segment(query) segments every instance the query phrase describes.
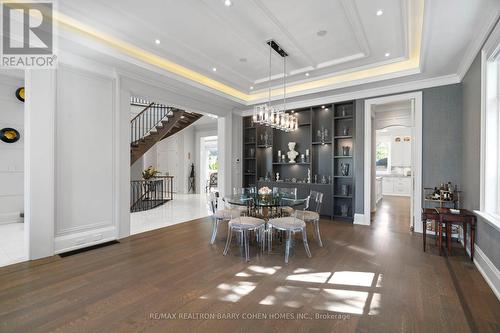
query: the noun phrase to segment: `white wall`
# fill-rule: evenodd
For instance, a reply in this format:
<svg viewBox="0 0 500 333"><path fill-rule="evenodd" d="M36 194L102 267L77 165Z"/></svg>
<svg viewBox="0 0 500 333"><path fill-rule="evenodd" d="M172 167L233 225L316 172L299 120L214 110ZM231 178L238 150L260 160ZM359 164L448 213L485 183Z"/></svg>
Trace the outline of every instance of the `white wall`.
<svg viewBox="0 0 500 333"><path fill-rule="evenodd" d="M188 179L192 162L195 163L195 138L196 136L195 127L191 125L176 134L161 141L154 146L147 154L154 155L154 158L151 157L147 159L149 164L145 163L147 166L151 165L157 168L160 172L164 173L167 172L174 177L174 190L178 193L188 193Z"/></svg>
<svg viewBox="0 0 500 333"><path fill-rule="evenodd" d="M67 66L59 66L57 73L56 141L55 188L56 209L55 224L55 253L60 252L117 238L118 230L116 219L116 195L117 175L115 162L118 145L116 138L117 119L116 110L116 83L114 78L103 76Z"/></svg>
<svg viewBox="0 0 500 333"><path fill-rule="evenodd" d="M20 134L20 140L14 143L6 143L0 140L0 224L5 223L21 222L20 213L24 212L24 141L24 103L18 100L15 96L15 92L17 88L24 86L24 80L22 79L9 76L0 73L0 129L7 127L16 129Z"/></svg>

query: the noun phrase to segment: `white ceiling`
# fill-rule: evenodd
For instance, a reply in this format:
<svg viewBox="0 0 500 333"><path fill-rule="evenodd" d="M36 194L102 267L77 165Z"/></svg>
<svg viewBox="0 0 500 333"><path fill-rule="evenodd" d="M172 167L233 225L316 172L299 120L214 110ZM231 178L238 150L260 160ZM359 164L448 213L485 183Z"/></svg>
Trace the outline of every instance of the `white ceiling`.
<svg viewBox="0 0 500 333"><path fill-rule="evenodd" d="M288 0L232 0L233 6L225 7L222 0L150 0L144 1L122 0L81 0L77 1L59 0L59 11L102 32L113 36L248 94L267 88L268 62L269 51L265 41L273 37L288 53L288 82L305 82L331 75L403 61L409 58L412 35L411 22L416 21L412 9L418 0L316 0L312 1ZM432 1L426 0L421 49L421 59L418 77L431 77L457 73L465 56L474 46L486 25L490 23L500 10L500 0L446 0ZM279 85L283 68L280 58L273 52L273 85ZM60 47L75 51L74 41L61 41ZM326 36L321 37L316 34L321 30L327 30ZM97 52L90 50L83 55L91 56ZM383 9L383 16L375 15L378 9ZM159 39L162 43L156 46L155 39Z"/></svg>
<svg viewBox="0 0 500 333"><path fill-rule="evenodd" d="M151 0L147 1L125 0L87 0L71 1L60 1L60 10L104 32L110 33L138 46L246 92L253 86L257 89L267 85L269 56L269 50L266 41L273 38L291 55L287 59L289 81L304 80L306 71L313 77L352 68L404 57L407 52L407 37L406 0L325 0L303 1L277 0L233 0L233 6L225 7L222 0ZM282 59L273 51L272 75L279 75L283 73ZM316 34L321 30L328 32L322 38ZM381 8L384 12L383 16L377 16L376 11ZM161 45L155 45L155 39L160 39ZM391 53L390 57L385 57L385 53ZM211 71L213 67L217 68L216 72Z"/></svg>

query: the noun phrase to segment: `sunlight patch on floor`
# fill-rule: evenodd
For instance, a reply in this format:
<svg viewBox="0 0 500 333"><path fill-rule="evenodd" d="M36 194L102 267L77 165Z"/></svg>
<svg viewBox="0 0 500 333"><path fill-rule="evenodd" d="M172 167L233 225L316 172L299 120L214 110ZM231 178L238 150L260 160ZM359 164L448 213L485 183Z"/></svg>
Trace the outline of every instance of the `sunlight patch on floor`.
<svg viewBox="0 0 500 333"><path fill-rule="evenodd" d="M223 283L218 285L214 291L201 297L201 299L217 299L222 301L233 302L238 302L242 297L247 295L253 291L256 287L256 283L250 282L241 281L234 283Z"/></svg>
<svg viewBox="0 0 500 333"><path fill-rule="evenodd" d="M281 270L281 266L268 267L253 265L251 265L244 270L236 274L237 277L248 277L255 276L272 275L276 273L280 268Z"/></svg>
<svg viewBox="0 0 500 333"><path fill-rule="evenodd" d="M381 289L383 281L383 274L371 272L351 271L317 272L309 268L298 268L285 278L287 284L276 287L273 291L259 301L258 304L266 306L282 306L294 309L298 309L307 306L317 310L359 315L379 315L381 307ZM213 291L201 297L203 299L213 299L235 303L258 288L258 282L239 281L239 282L219 284ZM244 278L255 277L267 277L275 274L283 267L279 266L268 267L257 265L251 265L235 275L238 277Z"/></svg>
<svg viewBox="0 0 500 333"><path fill-rule="evenodd" d="M300 308L309 303L315 298L320 290L319 288L308 288L292 286L280 286L275 289L273 294L267 296L258 303L264 305L283 305L287 307L294 308Z"/></svg>
<svg viewBox="0 0 500 333"><path fill-rule="evenodd" d="M372 285L375 273L367 272L343 271L334 272L328 283L333 284L347 285L369 287Z"/></svg>
<svg viewBox="0 0 500 333"><path fill-rule="evenodd" d="M326 283L331 274L330 272L314 272L316 273L311 273L299 274L289 275L286 279L286 280L293 281L308 282L315 283Z"/></svg>

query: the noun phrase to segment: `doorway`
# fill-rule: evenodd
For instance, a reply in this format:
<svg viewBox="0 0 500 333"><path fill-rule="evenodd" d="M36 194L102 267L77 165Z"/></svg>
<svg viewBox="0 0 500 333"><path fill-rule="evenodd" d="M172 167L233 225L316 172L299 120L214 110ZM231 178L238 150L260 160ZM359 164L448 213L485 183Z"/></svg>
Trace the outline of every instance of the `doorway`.
<svg viewBox="0 0 500 333"><path fill-rule="evenodd" d="M371 99L365 101L364 180L364 217L356 219L358 224L370 225L374 219L381 223L388 223L388 219L404 225L390 225L393 227L414 230L421 233L422 226L418 223L421 209L422 155L422 92L411 93Z"/></svg>
<svg viewBox="0 0 500 333"><path fill-rule="evenodd" d="M218 191L218 171L219 167L218 156L218 136L207 136L200 138L200 190L205 192Z"/></svg>

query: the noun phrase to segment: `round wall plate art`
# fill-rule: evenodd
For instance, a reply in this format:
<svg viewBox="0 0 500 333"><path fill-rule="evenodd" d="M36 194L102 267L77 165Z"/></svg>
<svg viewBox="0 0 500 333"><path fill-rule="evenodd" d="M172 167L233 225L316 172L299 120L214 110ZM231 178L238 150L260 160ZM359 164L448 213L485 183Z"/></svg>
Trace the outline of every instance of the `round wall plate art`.
<svg viewBox="0 0 500 333"><path fill-rule="evenodd" d="M25 102L25 88L23 87L21 87L16 90L15 95L19 101L20 100L21 102Z"/></svg>
<svg viewBox="0 0 500 333"><path fill-rule="evenodd" d="M4 128L0 130L0 140L6 143L13 143L17 142L20 138L20 134L16 129L10 128Z"/></svg>

